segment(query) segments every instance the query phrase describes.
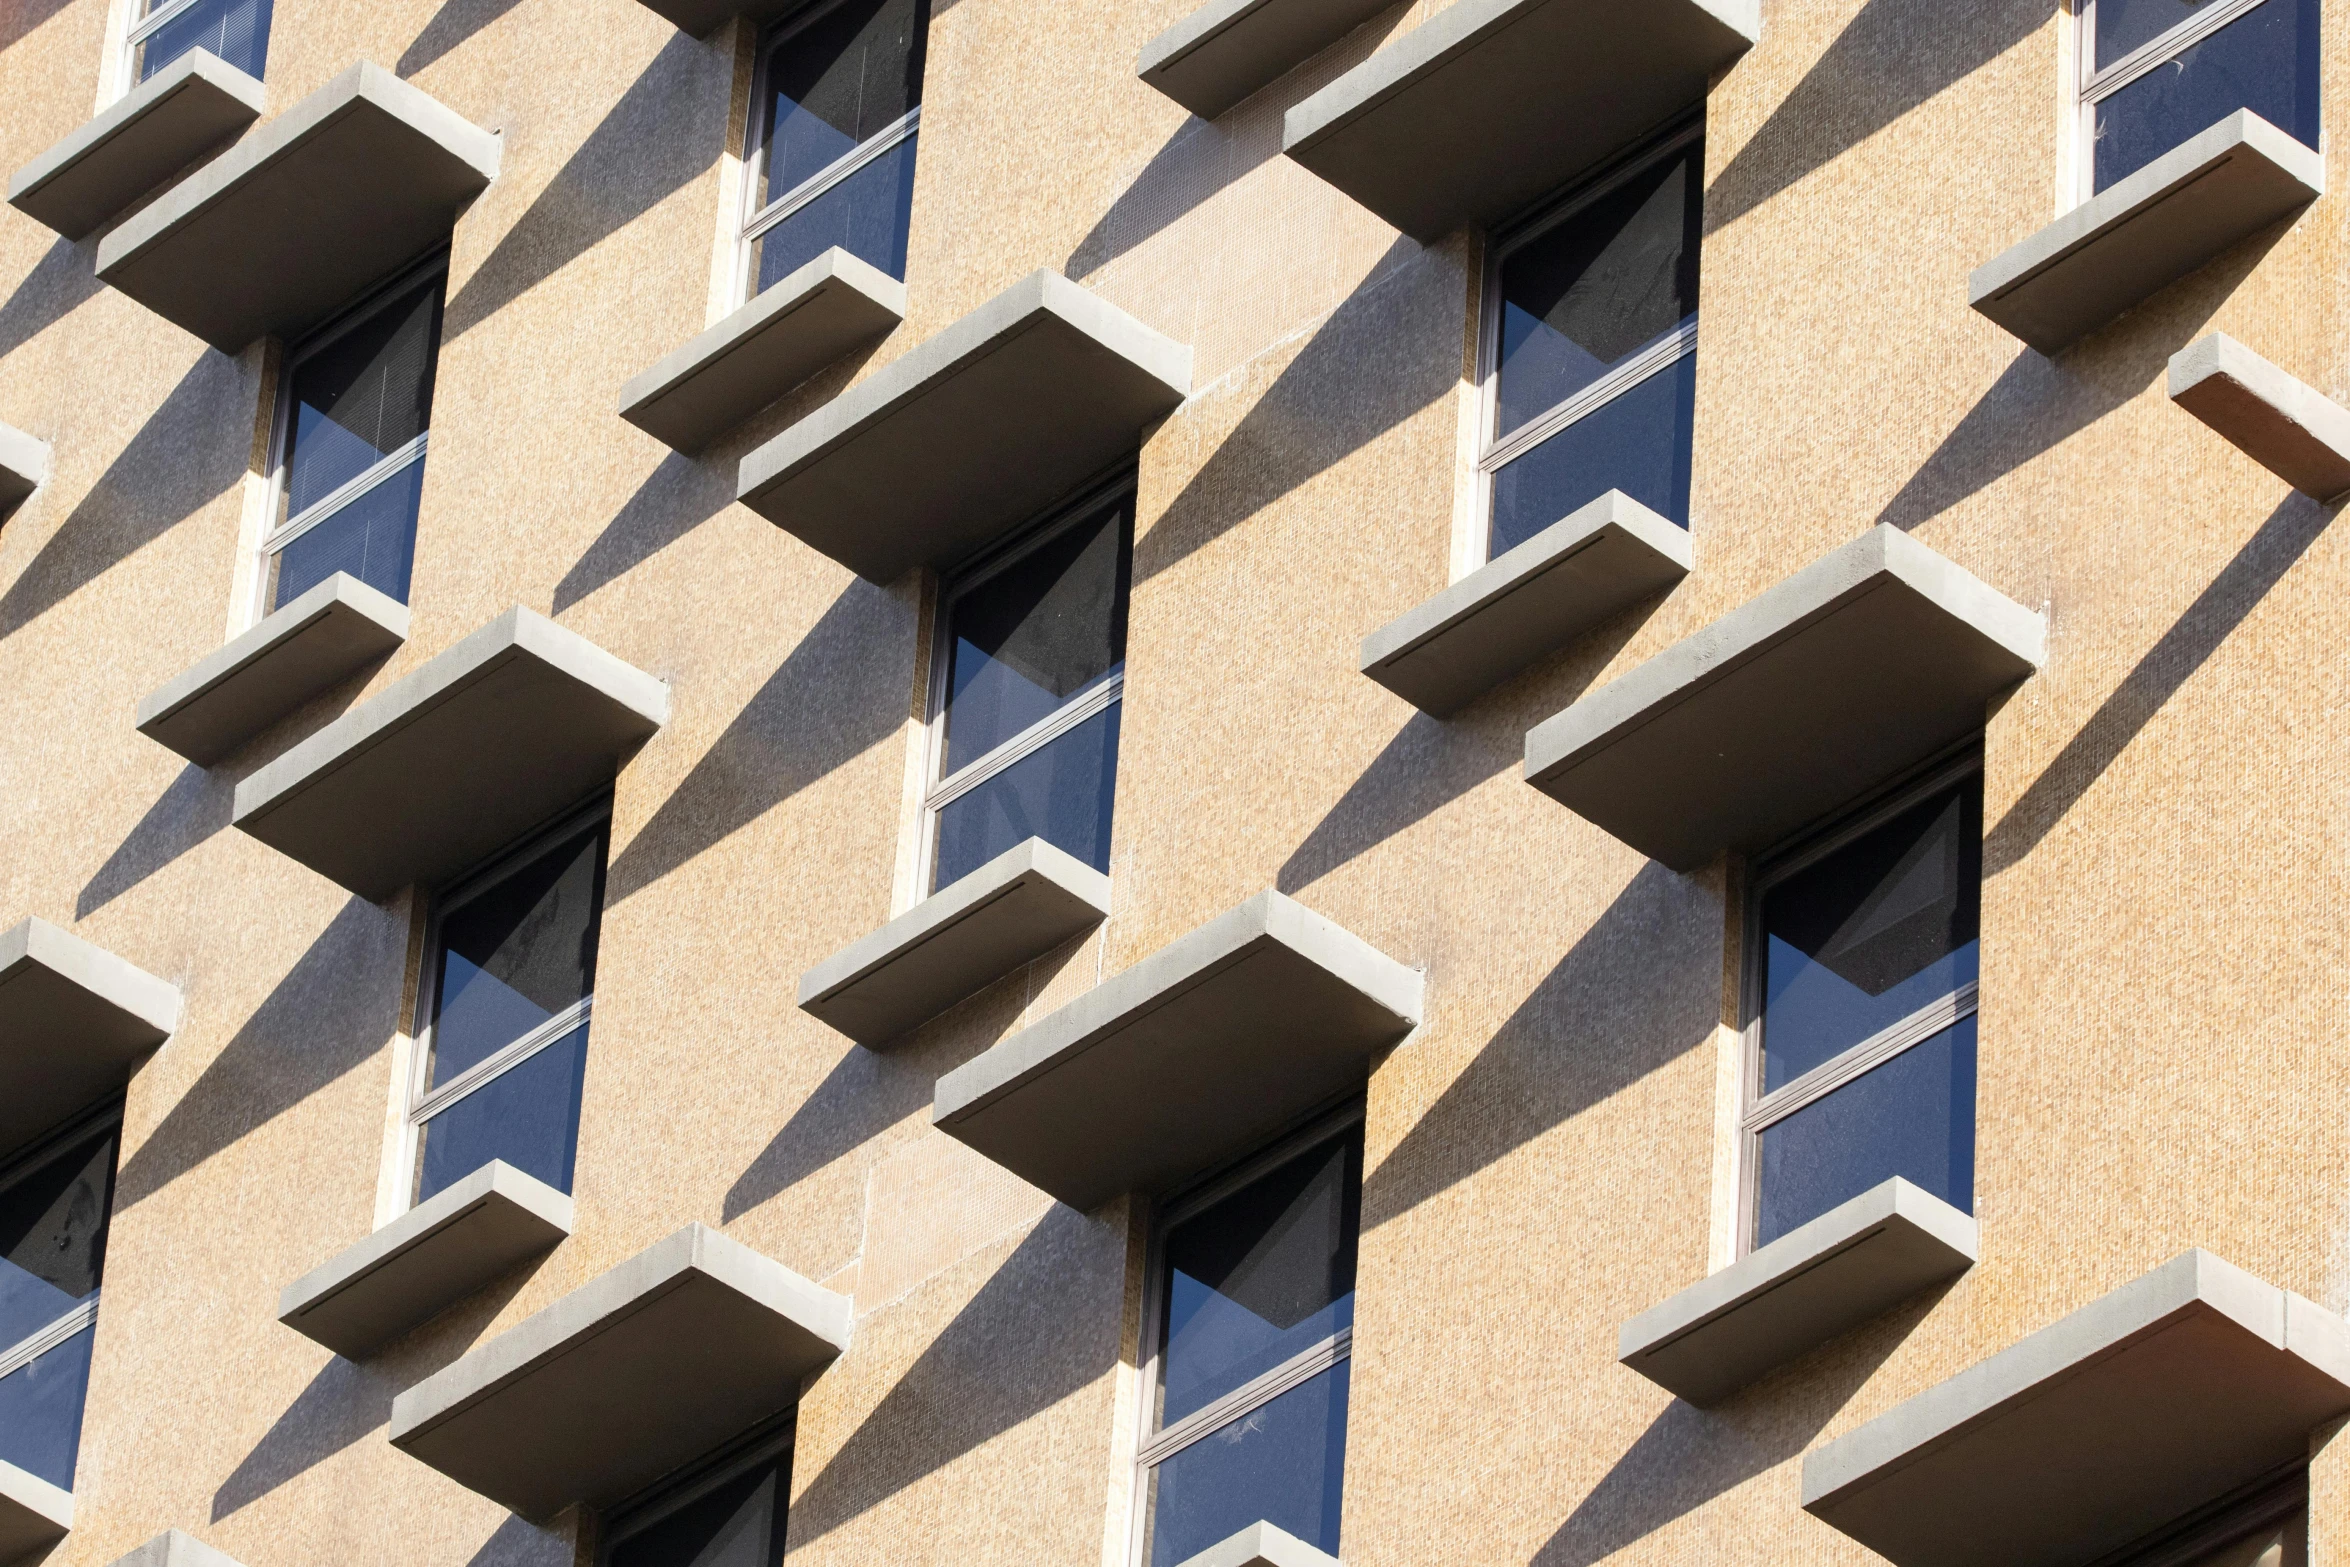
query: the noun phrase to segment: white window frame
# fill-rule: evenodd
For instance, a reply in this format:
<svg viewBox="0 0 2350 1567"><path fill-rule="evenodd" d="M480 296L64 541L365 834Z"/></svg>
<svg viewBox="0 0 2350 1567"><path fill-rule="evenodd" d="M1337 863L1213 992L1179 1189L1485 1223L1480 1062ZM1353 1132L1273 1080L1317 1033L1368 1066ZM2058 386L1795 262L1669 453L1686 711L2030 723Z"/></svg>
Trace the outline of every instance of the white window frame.
<svg viewBox="0 0 2350 1567"><path fill-rule="evenodd" d="M1755 1249L1754 1232L1759 1210L1762 1136L1769 1128L1978 1011L1979 981L1962 985L1772 1091L1762 1094L1766 936L1761 916L1764 898L1772 888L1940 791L1984 771L1979 739L1974 739L1875 795L1866 803L1800 833L1788 843L1763 855L1745 893L1741 1003L1744 1062L1739 1127L1739 1200L1735 1255L1743 1258Z"/></svg>
<svg viewBox="0 0 2350 1567"><path fill-rule="evenodd" d="M2096 114L2103 101L2254 10L2271 3L2296 4L2300 0L2219 0L2151 39L2102 70L2096 64L2096 20L2098 0L2080 0L2076 8L2078 79L2075 114L2077 131L2073 194L2074 205L2088 201L2095 193Z"/></svg>
<svg viewBox="0 0 2350 1567"><path fill-rule="evenodd" d="M782 1455L785 1461L785 1484L779 1488L777 1528L787 1526L790 1499L789 1473L796 1437L796 1404L688 1467L683 1473L662 1477L644 1490L602 1511L594 1559L596 1567L608 1567L614 1552L631 1537L660 1522L743 1474Z"/></svg>
<svg viewBox="0 0 2350 1567"><path fill-rule="evenodd" d="M1487 249L1479 328L1479 452L1476 463L1474 535L1478 541L1477 564L1492 560L1493 483L1501 469L1572 425L1697 352L1699 321L1693 317L1583 388L1508 432L1498 430L1501 332L1503 318L1502 271L1509 257L1656 165L1683 154L1705 134L1705 117L1699 112L1618 159L1605 170L1501 231Z"/></svg>
<svg viewBox="0 0 2350 1567"><path fill-rule="evenodd" d="M115 1167L108 1177L109 1207L120 1170L123 1106L118 1096L67 1121L0 1164L0 1192L4 1192L73 1145L111 1128L115 1141ZM60 1315L12 1344L0 1344L0 1379L4 1379L75 1337L96 1322L102 1295L103 1260L101 1262L101 1288ZM113 1213L105 1215L109 1230Z"/></svg>

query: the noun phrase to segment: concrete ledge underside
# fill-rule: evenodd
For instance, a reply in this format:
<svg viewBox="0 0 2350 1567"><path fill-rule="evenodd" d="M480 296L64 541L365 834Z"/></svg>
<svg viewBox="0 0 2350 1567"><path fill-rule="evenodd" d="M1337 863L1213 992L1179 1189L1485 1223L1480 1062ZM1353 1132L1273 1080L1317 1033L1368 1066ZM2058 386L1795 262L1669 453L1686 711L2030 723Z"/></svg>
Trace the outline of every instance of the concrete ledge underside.
<svg viewBox="0 0 2350 1567"><path fill-rule="evenodd" d="M1189 391L1191 354L1058 274L1037 272L876 372L743 458L737 496L759 514L869 580L886 584L917 565L945 566L994 540L1138 447L1145 427L1177 406Z"/></svg>
<svg viewBox="0 0 2350 1567"><path fill-rule="evenodd" d="M536 613L517 606L237 784L231 820L241 829L361 896L381 901L407 885L443 882L610 782L622 761L667 719L667 686Z"/></svg>
<svg viewBox="0 0 2350 1567"><path fill-rule="evenodd" d="M2080 1567L2273 1471L2305 1458L2313 1429L2350 1408L2350 1331L2339 1317L2201 1251L2191 1251L1805 1456L1804 1508L1901 1567Z"/></svg>
<svg viewBox="0 0 2350 1567"><path fill-rule="evenodd" d="M0 1155L20 1146L126 1083L140 1059L163 1042L178 1025L181 1001L178 988L41 919L33 917L0 935Z"/></svg>
<svg viewBox="0 0 2350 1567"><path fill-rule="evenodd" d="M304 593L142 700L134 720L138 731L200 766L211 766L309 700L389 655L407 639L409 608L340 571Z"/></svg>
<svg viewBox="0 0 2350 1567"><path fill-rule="evenodd" d="M1213 119L1387 8L1387 0L1213 0L1147 43L1138 59L1137 74L1144 82L1202 118Z"/></svg>
<svg viewBox="0 0 2350 1567"><path fill-rule="evenodd" d="M2044 655L2045 622L1896 528L1880 524L1528 732L1525 767L1528 782L1645 854L1686 873L1726 850L1757 851L1982 728L1989 703L2038 667Z"/></svg>
<svg viewBox="0 0 2350 1567"><path fill-rule="evenodd" d="M177 1529L173 1529L149 1541L116 1561L112 1567L240 1567L233 1559Z"/></svg>
<svg viewBox="0 0 2350 1567"><path fill-rule="evenodd" d="M13 508L29 497L49 475L51 454L48 444L10 425L0 424L0 514Z"/></svg>
<svg viewBox="0 0 2350 1567"><path fill-rule="evenodd" d="M1692 1404L1706 1407L1909 1297L1972 1267L1979 1253L1977 1221L1897 1177L1792 1231L1626 1323L1619 1333L1620 1362Z"/></svg>
<svg viewBox="0 0 2350 1567"><path fill-rule="evenodd" d="M1493 226L1702 101L1714 76L1740 57L1760 36L1757 0L1461 0L1287 112L1283 148L1294 159L1405 233L1426 242L1466 225Z"/></svg>
<svg viewBox="0 0 2350 1567"><path fill-rule="evenodd" d="M630 381L621 389L620 416L679 451L695 452L855 348L880 338L902 321L905 311L905 285L836 246L785 277Z"/></svg>
<svg viewBox="0 0 2350 1567"><path fill-rule="evenodd" d="M2279 478L2321 502L2350 495L2350 411L2226 335L2214 333L2173 355L2168 367L2168 397Z"/></svg>
<svg viewBox="0 0 2350 1567"><path fill-rule="evenodd" d="M1422 976L1277 892L1266 892L1177 940L939 1080L933 1124L1072 1207L1086 1210L1125 1191L1155 1192L1250 1147L1312 1108L1365 1082L1373 1052L1398 1041L1419 1020Z"/></svg>
<svg viewBox="0 0 2350 1567"><path fill-rule="evenodd" d="M1260 1521L1182 1562L1178 1567L1341 1567L1337 1559L1268 1522Z"/></svg>
<svg viewBox="0 0 2350 1567"><path fill-rule="evenodd" d="M499 168L500 141L371 62L347 70L117 228L98 247L98 278L222 351L233 355L263 335L292 336L352 301L367 287L448 238L459 209L484 188Z"/></svg>
<svg viewBox="0 0 2350 1567"><path fill-rule="evenodd" d="M1620 492L1612 491L1478 569L1364 640L1358 661L1362 673L1434 716L1448 715L1631 605L1670 589L1692 570L1690 533Z"/></svg>
<svg viewBox="0 0 2350 1567"><path fill-rule="evenodd" d="M870 1046L892 1041L1017 968L1100 924L1109 915L1109 878L1041 839L1030 838L803 974L799 988L799 1006L858 1042Z"/></svg>
<svg viewBox="0 0 2350 1567"><path fill-rule="evenodd" d="M0 1562L12 1562L63 1539L73 1526L75 1508L72 1494L0 1460Z"/></svg>
<svg viewBox="0 0 2350 1567"><path fill-rule="evenodd" d="M258 119L267 102L263 84L207 51L191 50L14 174L7 189L10 204L73 241L99 229L181 170Z"/></svg>
<svg viewBox="0 0 2350 1567"><path fill-rule="evenodd" d="M279 1300L279 1322L353 1361L372 1353L529 1258L546 1252L572 1232L573 1199L504 1162L493 1162L419 1205L284 1289Z"/></svg>
<svg viewBox="0 0 2350 1567"><path fill-rule="evenodd" d="M704 37L724 21L737 15L756 23L775 19L798 7L805 0L639 0L644 6L692 37Z"/></svg>
<svg viewBox="0 0 2350 1567"><path fill-rule="evenodd" d="M2055 354L2246 239L2300 209L2324 193L2324 164L2319 154L2247 110L2239 111L2139 170L1975 270L1969 281L1972 307L2044 354Z"/></svg>
<svg viewBox="0 0 2350 1567"><path fill-rule="evenodd" d="M793 1404L806 1377L830 1362L848 1342L851 1303L720 1234L695 1223L661 1241L398 1396L389 1421L393 1444L465 1486L529 1518L542 1520L572 1504L607 1505Z"/></svg>

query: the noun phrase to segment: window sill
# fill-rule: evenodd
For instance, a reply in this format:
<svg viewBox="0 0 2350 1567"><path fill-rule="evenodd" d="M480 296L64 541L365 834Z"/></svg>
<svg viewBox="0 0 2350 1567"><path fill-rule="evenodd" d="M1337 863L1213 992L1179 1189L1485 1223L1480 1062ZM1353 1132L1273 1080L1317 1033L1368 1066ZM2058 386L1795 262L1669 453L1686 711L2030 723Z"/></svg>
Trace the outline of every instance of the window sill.
<svg viewBox="0 0 2350 1567"><path fill-rule="evenodd" d="M182 1003L178 988L39 918L30 918L0 936L0 1104L0 1155L15 1149L126 1084L139 1061L176 1030Z"/></svg>
<svg viewBox="0 0 2350 1567"><path fill-rule="evenodd" d="M0 424L0 517L4 517L27 499L48 477L51 464L51 452L48 444L9 425Z"/></svg>
<svg viewBox="0 0 2350 1567"><path fill-rule="evenodd" d="M2324 193L2322 156L2249 111L2238 111L1975 270L1970 279L1970 304L1980 312L2043 354L2056 354L2254 234L2295 212Z"/></svg>
<svg viewBox="0 0 2350 1567"><path fill-rule="evenodd" d="M1182 1562L1178 1567L1342 1567L1337 1559L1271 1524L1261 1521Z"/></svg>
<svg viewBox="0 0 2350 1567"><path fill-rule="evenodd" d="M4 1461L0 1461L0 1561L15 1561L64 1539L73 1527L75 1511L74 1495Z"/></svg>
<svg viewBox="0 0 2350 1567"><path fill-rule="evenodd" d="M2215 333L2178 352L2168 364L2168 396L2278 478L2316 500L2329 503L2350 494L2350 411L2225 335Z"/></svg>
<svg viewBox="0 0 2350 1567"><path fill-rule="evenodd" d="M251 126L264 110L266 97L262 83L200 48L186 54L16 172L9 184L9 203L69 239L77 242L102 227L199 158Z"/></svg>
<svg viewBox="0 0 2350 1567"><path fill-rule="evenodd" d="M1387 8L1388 0L1213 0L1146 44L1136 64L1140 79L1202 119L1216 118Z"/></svg>

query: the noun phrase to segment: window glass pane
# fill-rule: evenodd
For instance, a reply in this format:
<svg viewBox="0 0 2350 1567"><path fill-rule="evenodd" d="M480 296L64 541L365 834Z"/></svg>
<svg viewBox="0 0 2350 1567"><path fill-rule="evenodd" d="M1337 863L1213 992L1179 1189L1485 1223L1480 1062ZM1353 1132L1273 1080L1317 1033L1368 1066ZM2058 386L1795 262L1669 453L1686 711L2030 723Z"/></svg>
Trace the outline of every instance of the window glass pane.
<svg viewBox="0 0 2350 1567"><path fill-rule="evenodd" d="M1763 1093L1780 1087L1978 978L1982 782L1978 774L1927 799L1774 885L1761 900L1764 935Z"/></svg>
<svg viewBox="0 0 2350 1567"><path fill-rule="evenodd" d="M424 1126L416 1201L422 1202L497 1158L563 1192L571 1190L588 1027L584 1025L484 1084L427 1122Z"/></svg>
<svg viewBox="0 0 2350 1567"><path fill-rule="evenodd" d="M785 35L769 62L764 143L767 153L761 206L786 194L876 134L895 124L920 102L928 0L844 0L807 25Z"/></svg>
<svg viewBox="0 0 2350 1567"><path fill-rule="evenodd" d="M835 245L894 277L904 277L909 228L917 136L911 136L879 153L758 237L754 292L763 291Z"/></svg>
<svg viewBox="0 0 2350 1567"><path fill-rule="evenodd" d="M1112 705L964 793L938 811L935 887L945 887L1031 836L1041 838L1099 870L1108 870L1121 703Z"/></svg>
<svg viewBox="0 0 2350 1567"><path fill-rule="evenodd" d="M1760 1135L1755 1245L1761 1246L1892 1177L1901 1176L1964 1212L1971 1212L1977 1020L1972 1015L1766 1128Z"/></svg>
<svg viewBox="0 0 2350 1567"><path fill-rule="evenodd" d="M271 0L200 0L142 39L138 50L135 76L141 83L193 49L202 48L257 79L263 77L271 15ZM147 5L142 14L150 15L162 9L167 0Z"/></svg>
<svg viewBox="0 0 2350 1567"><path fill-rule="evenodd" d="M1508 255L1500 267L1501 312L1495 437L1505 436L1678 327L1697 312L1703 164L1701 143L1646 169Z"/></svg>
<svg viewBox="0 0 2350 1567"><path fill-rule="evenodd" d="M410 592L416 522L419 514L424 460L419 457L300 533L272 554L269 607L278 608L340 570L403 603Z"/></svg>
<svg viewBox="0 0 2350 1567"><path fill-rule="evenodd" d="M2319 138L2317 0L2271 0L2100 101L2095 108L2095 188L2100 192L2243 107L2314 148Z"/></svg>
<svg viewBox="0 0 2350 1567"><path fill-rule="evenodd" d="M1338 1553L1349 1365L1345 1361L1198 1440L1160 1463L1152 1473L1149 1559L1153 1567L1173 1567L1262 1519L1329 1553Z"/></svg>
<svg viewBox="0 0 2350 1567"><path fill-rule="evenodd" d="M1359 1125L1337 1138L1319 1145L1170 1229L1165 1244L1161 1427L1168 1426L1351 1326L1360 1220L1362 1133Z"/></svg>
<svg viewBox="0 0 2350 1567"><path fill-rule="evenodd" d="M92 1325L0 1381L0 1459L63 1489L72 1489L95 1329Z"/></svg>
<svg viewBox="0 0 2350 1567"><path fill-rule="evenodd" d="M300 362L291 374L293 406L286 457L285 521L300 514L428 430L440 326L443 280L438 277L393 301Z"/></svg>
<svg viewBox="0 0 2350 1567"><path fill-rule="evenodd" d="M1131 546L1130 509L1125 500L1066 529L956 598L950 614L950 658L945 716L946 750L942 776L950 776L973 760L1029 729L1121 665L1124 656Z"/></svg>
<svg viewBox="0 0 2350 1567"><path fill-rule="evenodd" d="M2100 68L2113 64L2136 49L2192 17L2213 8L2221 0L2095 0L2096 65Z"/></svg>
<svg viewBox="0 0 2350 1567"><path fill-rule="evenodd" d="M447 913L438 924L441 955L433 1026L431 1084L445 1083L592 994L599 927L605 852L602 822L555 845Z"/></svg>
<svg viewBox="0 0 2350 1567"><path fill-rule="evenodd" d="M1620 490L1675 523L1688 525L1696 357L1691 353L1651 375L1500 468L1494 475L1488 555L1498 556L1611 490Z"/></svg>
<svg viewBox="0 0 2350 1567"><path fill-rule="evenodd" d="M0 1352L56 1321L98 1290L101 1280L115 1164L116 1132L110 1128L57 1154L0 1191Z"/></svg>
<svg viewBox="0 0 2350 1567"><path fill-rule="evenodd" d="M609 1554L608 1567L780 1567L786 1533L782 1525L788 1489L788 1451L720 1485L642 1529L625 1535Z"/></svg>

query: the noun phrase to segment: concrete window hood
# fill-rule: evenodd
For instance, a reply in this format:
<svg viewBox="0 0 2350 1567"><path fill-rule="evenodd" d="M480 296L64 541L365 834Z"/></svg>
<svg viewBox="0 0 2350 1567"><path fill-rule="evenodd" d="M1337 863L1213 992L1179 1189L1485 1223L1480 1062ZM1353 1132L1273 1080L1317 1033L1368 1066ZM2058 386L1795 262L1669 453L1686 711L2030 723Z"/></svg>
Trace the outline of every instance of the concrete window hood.
<svg viewBox="0 0 2350 1567"><path fill-rule="evenodd" d="M1338 1559L1269 1523L1260 1521L1181 1563L1178 1567L1342 1567Z"/></svg>
<svg viewBox="0 0 2350 1567"><path fill-rule="evenodd" d="M869 1048L888 1043L1016 969L1100 924L1110 913L1110 881L1102 873L1041 839L1029 838L808 971L800 978L799 1006Z"/></svg>
<svg viewBox="0 0 2350 1567"><path fill-rule="evenodd" d="M1146 83L1203 119L1215 118L1388 7L1383 0L1212 0L1147 43L1138 59L1137 74Z"/></svg>
<svg viewBox="0 0 2350 1567"><path fill-rule="evenodd" d="M548 1251L572 1232L573 1198L500 1161L494 1161L418 1205L283 1290L277 1320L350 1360L362 1359L471 1294L524 1260Z"/></svg>
<svg viewBox="0 0 2350 1567"><path fill-rule="evenodd" d="M1056 273L1039 271L885 366L742 459L737 497L778 526L869 580L886 584L917 565L945 566L996 539L1137 447L1146 426L1174 409L1190 391L1191 353Z"/></svg>
<svg viewBox="0 0 2350 1567"><path fill-rule="evenodd" d="M1619 1362L1696 1406L1708 1406L1922 1290L1961 1274L1979 1258L1977 1221L1898 1176L1786 1234L1624 1324L1619 1335Z"/></svg>
<svg viewBox="0 0 2350 1567"><path fill-rule="evenodd" d="M111 221L177 173L254 123L266 107L263 83L205 50L195 49L179 58L14 174L7 189L10 204L71 240L79 241Z"/></svg>
<svg viewBox="0 0 2350 1567"><path fill-rule="evenodd" d="M2311 1302L2195 1249L1806 1455L1802 1475L1803 1507L1900 1567L2073 1567L2096 1561L2272 1472L2306 1459L2313 1429L2350 1409L2350 1325Z"/></svg>
<svg viewBox="0 0 2350 1567"><path fill-rule="evenodd" d="M47 443L6 424L0 424L0 518L12 511L32 494L49 476L52 452Z"/></svg>
<svg viewBox="0 0 2350 1567"><path fill-rule="evenodd" d="M0 1460L0 1561L14 1562L65 1538L73 1526L75 1509L73 1494Z"/></svg>
<svg viewBox="0 0 2350 1567"><path fill-rule="evenodd" d="M1758 41L1761 23L1756 0L1459 0L1286 113L1284 152L1403 232L1425 243L1466 225L1492 227L1705 99L1712 80Z"/></svg>
<svg viewBox="0 0 2350 1567"><path fill-rule="evenodd" d="M2320 154L2248 110L2239 110L1976 269L1969 280L1972 307L2040 352L2054 355L2252 235L2294 213L2324 193L2324 163Z"/></svg>
<svg viewBox="0 0 2350 1567"><path fill-rule="evenodd" d="M848 1344L852 1303L717 1232L693 1223L551 1305L398 1396L391 1410L391 1443L468 1488L534 1521L576 1504L608 1505L793 1405L806 1378L830 1363Z"/></svg>
<svg viewBox="0 0 2350 1567"><path fill-rule="evenodd" d="M392 654L408 637L410 609L346 573L336 572L142 700L134 720L138 731L200 766L210 767L311 699Z"/></svg>
<svg viewBox="0 0 2350 1567"><path fill-rule="evenodd" d="M112 1567L240 1567L235 1560L174 1528L116 1560Z"/></svg>
<svg viewBox="0 0 2350 1567"><path fill-rule="evenodd" d="M516 606L239 782L231 819L240 829L361 896L381 901L408 885L438 883L463 870L609 783L624 760L668 719L668 686L542 616Z"/></svg>
<svg viewBox="0 0 2350 1567"><path fill-rule="evenodd" d="M2350 411L2231 338L2215 332L2175 354L2168 365L2168 394L2171 400L2285 482L2322 503L2350 497Z"/></svg>
<svg viewBox="0 0 2350 1567"><path fill-rule="evenodd" d="M1155 1190L1244 1152L1320 1104L1364 1083L1373 1053L1402 1039L1422 1015L1422 976L1278 892L1267 891L1178 939L939 1080L932 1118L937 1127L1073 1208L1089 1209L1122 1192Z"/></svg>
<svg viewBox="0 0 2350 1567"><path fill-rule="evenodd" d="M98 246L97 277L225 353L235 354L264 335L291 336L322 320L407 262L449 239L458 211L490 183L499 166L501 141L380 67L365 61L345 71L115 229Z"/></svg>
<svg viewBox="0 0 2350 1567"><path fill-rule="evenodd" d="M182 1002L178 988L39 918L29 918L0 936L0 1155L16 1149L126 1083L140 1059L162 1043L178 1026Z"/></svg>
<svg viewBox="0 0 2350 1567"><path fill-rule="evenodd" d="M1365 639L1360 649L1360 672L1434 716L1446 716L1628 607L1670 589L1692 570L1690 532L1619 491L1610 491L1460 580Z"/></svg>
<svg viewBox="0 0 2350 1567"><path fill-rule="evenodd" d="M680 452L696 452L852 350L881 338L901 322L905 312L905 284L836 246L791 273L627 383L620 394L620 416Z"/></svg>
<svg viewBox="0 0 2350 1567"><path fill-rule="evenodd" d="M722 23L738 15L756 24L774 20L797 8L803 0L639 0L644 6L689 35L698 38L705 37Z"/></svg>
<svg viewBox="0 0 2350 1567"><path fill-rule="evenodd" d="M1524 775L1529 783L1638 850L1681 872L1694 870L1725 850L1757 851L1982 728L1989 703L2041 666L2046 623L1904 532L1880 524L1547 720L1526 736Z"/></svg>

